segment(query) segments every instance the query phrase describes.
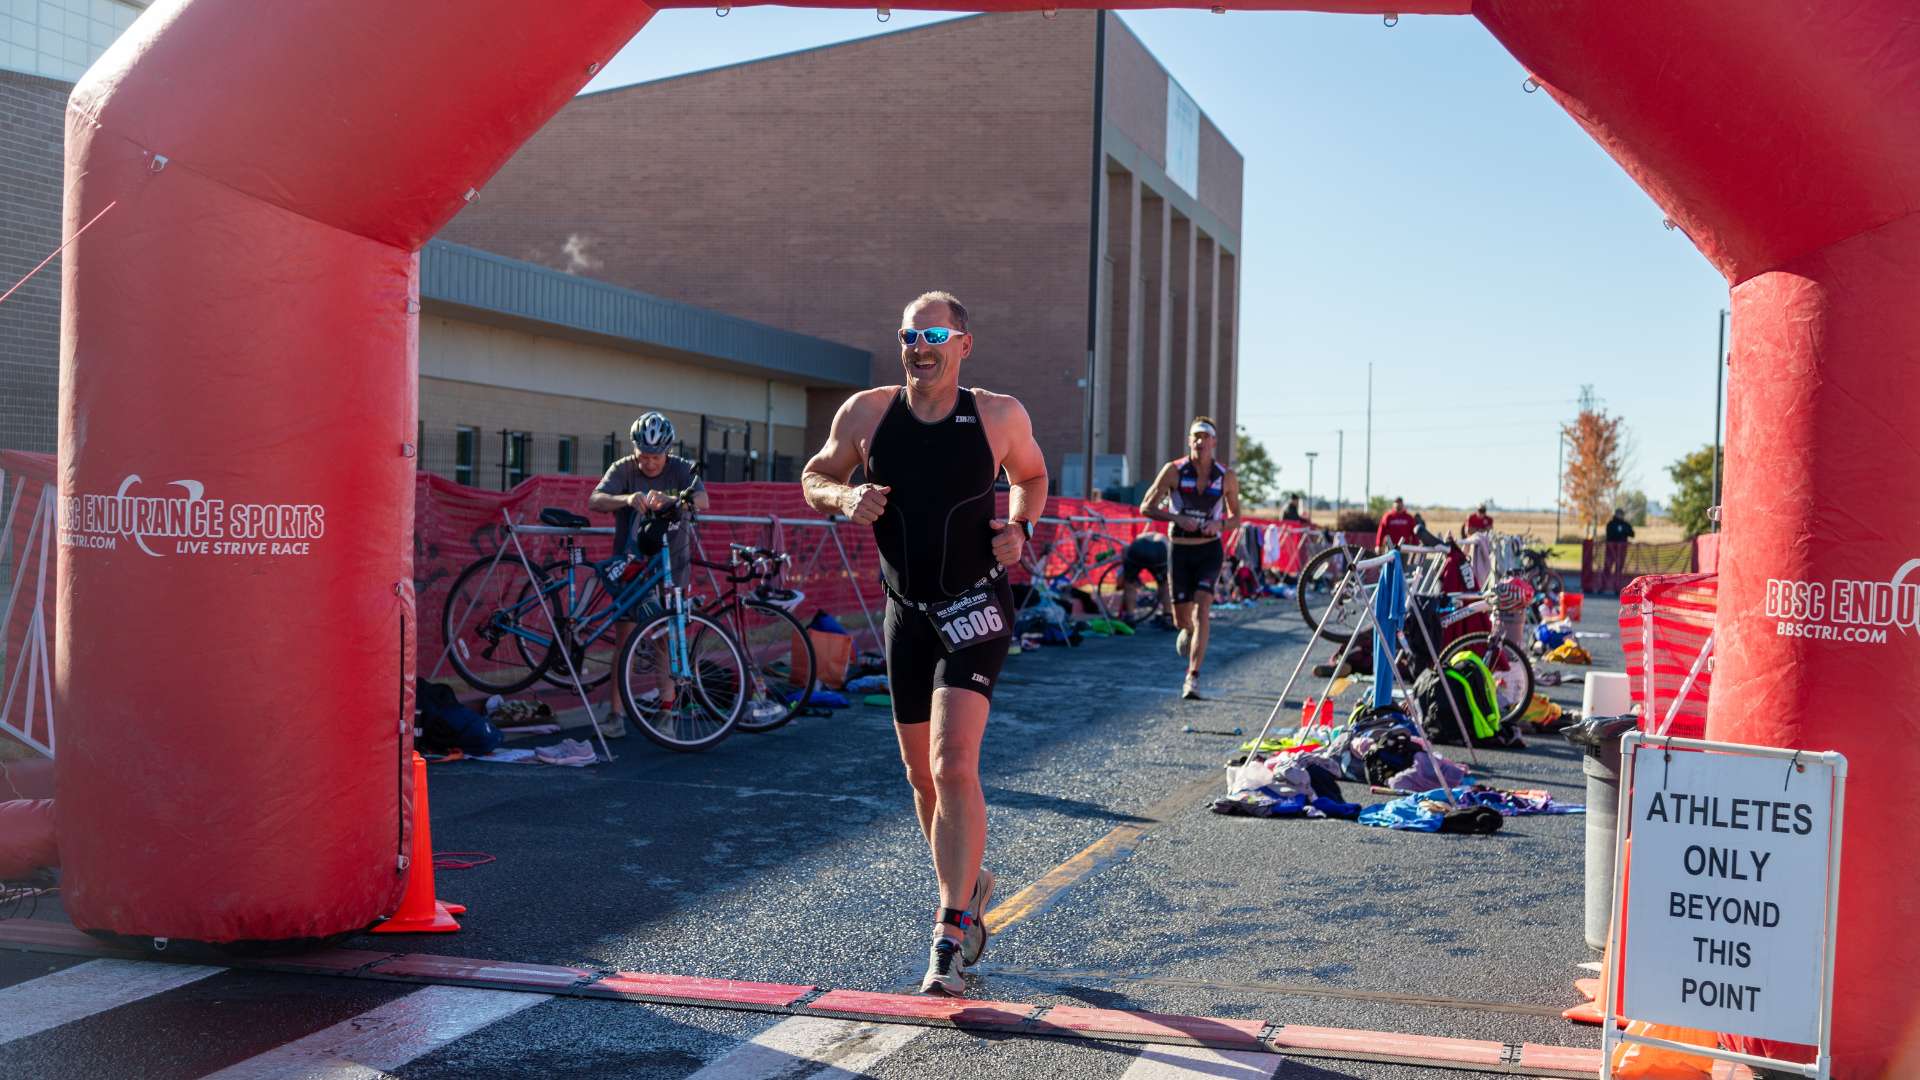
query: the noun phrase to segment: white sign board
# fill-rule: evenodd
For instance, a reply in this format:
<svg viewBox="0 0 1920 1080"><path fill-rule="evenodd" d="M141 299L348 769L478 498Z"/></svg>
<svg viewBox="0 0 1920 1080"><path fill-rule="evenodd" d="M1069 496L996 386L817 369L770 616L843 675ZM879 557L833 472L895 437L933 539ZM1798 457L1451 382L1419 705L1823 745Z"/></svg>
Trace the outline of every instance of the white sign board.
<svg viewBox="0 0 1920 1080"><path fill-rule="evenodd" d="M1199 139L1199 111L1195 102L1173 79L1169 78L1166 129L1165 168L1168 177L1190 195L1197 197L1197 186Z"/></svg>
<svg viewBox="0 0 1920 1080"><path fill-rule="evenodd" d="M1642 743L1634 746L1624 960L1624 1017L1713 1031L1818 1045L1823 994L1834 769L1822 761L1683 750Z"/></svg>

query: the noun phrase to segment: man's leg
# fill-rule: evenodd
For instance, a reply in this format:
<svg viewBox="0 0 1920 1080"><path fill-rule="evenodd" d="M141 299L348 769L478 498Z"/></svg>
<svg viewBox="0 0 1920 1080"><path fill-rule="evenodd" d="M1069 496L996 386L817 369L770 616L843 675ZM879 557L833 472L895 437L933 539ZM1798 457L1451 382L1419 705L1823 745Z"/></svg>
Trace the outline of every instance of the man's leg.
<svg viewBox="0 0 1920 1080"><path fill-rule="evenodd" d="M927 827L943 908L965 909L970 902L983 857L986 838L986 809L979 774L980 749L990 705L988 697L971 691L942 687L934 691L928 750L935 800ZM960 929L935 922L936 929L958 939Z"/></svg>
<svg viewBox="0 0 1920 1080"><path fill-rule="evenodd" d="M937 798L930 749L931 723L894 724L908 778L913 791L915 808L921 829L932 852L933 834L933 822Z"/></svg>
<svg viewBox="0 0 1920 1080"><path fill-rule="evenodd" d="M1212 594L1207 590L1198 590L1195 594L1195 601L1190 607L1190 618L1193 631L1193 639L1189 649L1188 671L1189 677L1196 677L1200 671L1207 647L1210 627L1210 617Z"/></svg>

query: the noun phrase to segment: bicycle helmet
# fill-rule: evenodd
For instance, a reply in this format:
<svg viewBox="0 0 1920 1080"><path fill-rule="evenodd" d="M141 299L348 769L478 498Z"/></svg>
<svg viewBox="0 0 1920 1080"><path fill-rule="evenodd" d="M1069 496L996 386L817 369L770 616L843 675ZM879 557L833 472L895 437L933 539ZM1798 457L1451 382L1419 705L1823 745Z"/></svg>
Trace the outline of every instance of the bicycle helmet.
<svg viewBox="0 0 1920 1080"><path fill-rule="evenodd" d="M677 442L674 425L665 415L658 411L650 411L635 420L630 430L631 440L644 453L665 453Z"/></svg>
<svg viewBox="0 0 1920 1080"><path fill-rule="evenodd" d="M1490 582L1485 591L1486 597L1496 610L1508 614L1524 610L1532 600L1535 591L1529 583L1520 578L1507 578Z"/></svg>

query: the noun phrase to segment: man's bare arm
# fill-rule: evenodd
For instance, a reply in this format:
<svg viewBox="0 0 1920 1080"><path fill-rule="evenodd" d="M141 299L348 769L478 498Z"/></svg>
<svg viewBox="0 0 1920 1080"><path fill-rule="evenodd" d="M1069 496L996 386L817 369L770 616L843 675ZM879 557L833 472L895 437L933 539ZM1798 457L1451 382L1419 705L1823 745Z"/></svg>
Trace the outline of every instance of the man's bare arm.
<svg viewBox="0 0 1920 1080"><path fill-rule="evenodd" d="M1142 516L1155 520L1169 523L1179 521L1181 516L1161 506L1169 499L1177 474L1174 464L1168 463L1162 467L1155 480L1142 500L1139 508Z"/></svg>
<svg viewBox="0 0 1920 1080"><path fill-rule="evenodd" d="M844 515L858 524L870 524L884 512L888 488L872 484L853 485L848 482L855 468L864 463L864 444L874 426L869 399L876 391L862 391L851 396L836 412L825 445L807 462L802 475L803 494L809 506L823 513Z"/></svg>
<svg viewBox="0 0 1920 1080"><path fill-rule="evenodd" d="M1220 530L1223 535L1230 533L1240 524L1240 496L1237 477L1234 471L1227 469L1223 484L1223 500L1225 507L1225 517L1220 523Z"/></svg>
<svg viewBox="0 0 1920 1080"><path fill-rule="evenodd" d="M1000 447L1000 467L1006 470L1010 486L1007 519L996 518L990 523L996 534L991 544L996 560L1003 565L1012 565L1018 562L1026 542L1025 532L1014 521L1036 523L1044 513L1049 483L1045 458L1033 436L1030 416L1020 402L1013 397L976 391L976 398L989 425L989 441Z"/></svg>

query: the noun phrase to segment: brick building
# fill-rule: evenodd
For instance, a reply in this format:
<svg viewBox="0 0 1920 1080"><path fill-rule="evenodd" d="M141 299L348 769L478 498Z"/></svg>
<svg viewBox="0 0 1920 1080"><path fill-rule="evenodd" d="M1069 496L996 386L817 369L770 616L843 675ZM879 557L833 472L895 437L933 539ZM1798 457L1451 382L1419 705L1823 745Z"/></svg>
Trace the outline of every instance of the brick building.
<svg viewBox="0 0 1920 1080"><path fill-rule="evenodd" d="M64 109L72 84L92 61L140 14L149 0L0 0L0 293L8 289L60 244L63 181ZM57 260L0 305L0 447L51 452L55 438L59 328L60 274Z"/></svg>
<svg viewBox="0 0 1920 1080"><path fill-rule="evenodd" d="M627 428L637 414L655 408L667 413L681 433L683 454L704 459L714 480L795 479L804 460L809 391L844 394L864 384L872 359L862 350L543 267L435 241L422 253L419 466L475 487L505 488L535 473L594 473L627 448ZM13 284L60 244L65 106L75 80L140 14L147 0L0 0L0 290ZM0 447L51 452L56 439L61 267L57 258L0 306Z"/></svg>
<svg viewBox="0 0 1920 1080"><path fill-rule="evenodd" d="M571 103L530 141L443 234L456 242L871 351L873 382L899 381L898 349L892 338L901 303L924 288L949 288L970 305L977 345L966 380L1023 398L1061 492L1080 491L1080 462L1091 435L1100 487L1139 482L1158 462L1182 453L1187 418L1205 412L1233 430L1243 159L1117 18L1089 11L978 16L584 96ZM806 444L818 445L844 389L810 390Z"/></svg>
<svg viewBox="0 0 1920 1080"><path fill-rule="evenodd" d="M535 472L595 472L638 410L663 408L716 478L791 478L853 387L899 378L893 331L901 302L926 287L951 288L972 306L978 346L968 379L1026 400L1059 490L1078 493L1090 433L1101 488L1133 483L1180 450L1187 416L1208 412L1232 430L1242 159L1116 17L1089 12L973 17L578 98L541 131L422 256L421 466L478 486L500 487ZM0 287L12 283L59 243L64 105L74 79L145 7L143 0L0 0ZM57 260L0 308L0 447L51 451L55 438L60 282Z"/></svg>

